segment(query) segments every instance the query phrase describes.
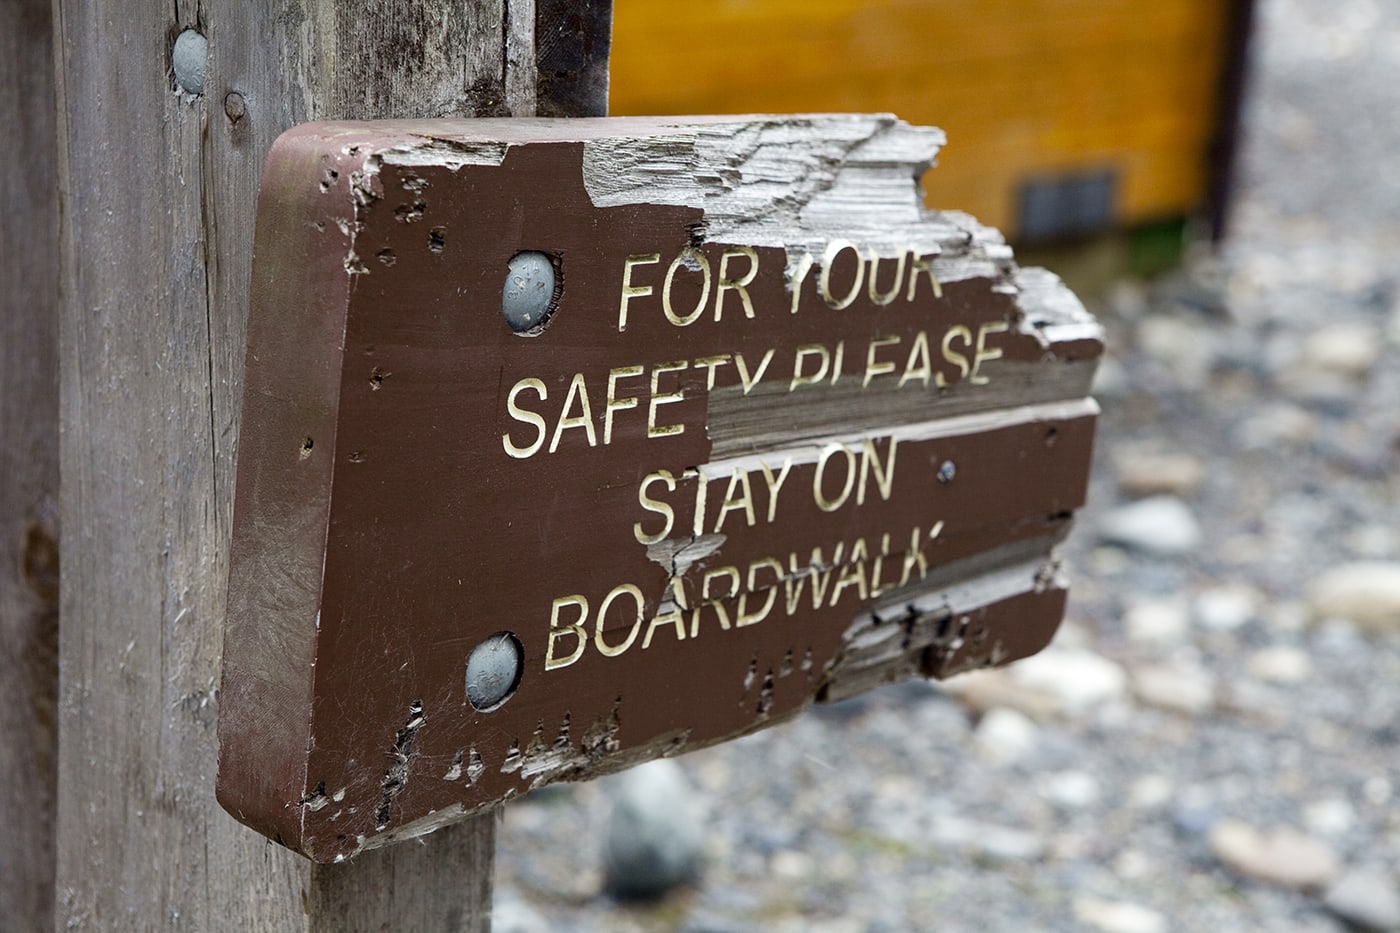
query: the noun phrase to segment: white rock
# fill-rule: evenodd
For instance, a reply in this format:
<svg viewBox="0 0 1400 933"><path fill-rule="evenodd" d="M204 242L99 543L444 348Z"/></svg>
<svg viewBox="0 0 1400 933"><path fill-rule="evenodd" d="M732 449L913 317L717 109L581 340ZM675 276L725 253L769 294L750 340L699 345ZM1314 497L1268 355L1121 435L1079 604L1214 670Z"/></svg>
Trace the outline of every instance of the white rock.
<svg viewBox="0 0 1400 933"><path fill-rule="evenodd" d="M1021 712L1006 707L989 710L982 718L973 737L974 746L986 759L998 764L1007 764L1023 759L1034 750L1038 741L1039 731L1034 722Z"/></svg>
<svg viewBox="0 0 1400 933"><path fill-rule="evenodd" d="M1131 382L1124 367L1117 359L1106 354L1100 358L1090 390L1091 395L1103 399L1120 398L1128 394L1131 388Z"/></svg>
<svg viewBox="0 0 1400 933"><path fill-rule="evenodd" d="M1159 809L1171 801L1175 793L1175 784L1166 774L1148 774L1138 778L1129 787L1127 797L1129 805L1137 809Z"/></svg>
<svg viewBox="0 0 1400 933"><path fill-rule="evenodd" d="M1199 524L1189 508L1179 499L1169 496L1155 496L1117 508L1100 518L1099 536L1107 542L1133 550L1161 557L1180 556L1194 551L1201 543L1203 537Z"/></svg>
<svg viewBox="0 0 1400 933"><path fill-rule="evenodd" d="M1154 645L1179 645L1188 637L1190 628L1190 611L1182 599L1170 598L1141 601L1130 606L1125 614L1124 623L1128 638L1137 644Z"/></svg>
<svg viewBox="0 0 1400 933"><path fill-rule="evenodd" d="M1318 428L1317 419L1302 408L1286 403L1278 403L1246 418L1236 432L1236 439L1239 446L1246 450L1271 450L1284 445L1302 446L1311 443L1315 438Z"/></svg>
<svg viewBox="0 0 1400 933"><path fill-rule="evenodd" d="M1132 689L1137 698L1146 705L1165 710L1190 715L1200 715L1210 710L1215 703L1216 693L1213 679L1207 672L1191 667L1159 665L1142 667L1133 672Z"/></svg>
<svg viewBox="0 0 1400 933"><path fill-rule="evenodd" d="M1304 368L1358 379L1367 376L1376 364L1382 343L1380 331L1365 322L1344 322L1329 325L1314 331L1304 343L1300 363Z"/></svg>
<svg viewBox="0 0 1400 933"><path fill-rule="evenodd" d="M1348 545L1352 552L1360 558L1375 560L1388 560L1400 555L1400 532L1383 525L1373 525L1361 526L1349 534L1347 540Z"/></svg>
<svg viewBox="0 0 1400 933"><path fill-rule="evenodd" d="M1197 324L1176 315L1156 315L1147 317L1139 322L1136 333L1138 345L1150 357L1167 367L1183 386L1194 387L1205 382L1214 358L1213 335Z"/></svg>
<svg viewBox="0 0 1400 933"><path fill-rule="evenodd" d="M1072 810L1084 809L1099 799L1101 792L1099 781L1091 774L1081 771L1066 771L1049 776L1041 789L1042 795L1051 802L1065 809Z"/></svg>
<svg viewBox="0 0 1400 933"><path fill-rule="evenodd" d="M1148 908L1128 902L1112 902L1089 897L1078 897L1074 903L1075 917L1080 923L1106 933L1166 933L1169 924L1164 916Z"/></svg>
<svg viewBox="0 0 1400 933"><path fill-rule="evenodd" d="M1343 618L1370 632L1400 631L1400 562L1369 561L1336 566L1317 577L1308 588L1307 597L1310 612L1314 619Z"/></svg>
<svg viewBox="0 0 1400 933"><path fill-rule="evenodd" d="M978 822L950 815L938 819L932 829L932 839L939 846L961 849L975 855L1002 861L1032 861L1040 859L1045 853L1045 844L1037 835L1020 829Z"/></svg>
<svg viewBox="0 0 1400 933"><path fill-rule="evenodd" d="M1249 657L1246 664L1246 669L1251 676L1268 683L1282 685L1297 685L1306 681L1312 676L1313 666L1310 656L1304 651L1296 647L1279 645L1260 650Z"/></svg>
<svg viewBox="0 0 1400 933"><path fill-rule="evenodd" d="M1119 486L1126 496L1141 497L1157 495L1188 495L1199 488L1206 476L1206 470L1202 460L1190 454L1178 451L1155 451L1151 449L1134 446L1119 450L1114 459Z"/></svg>
<svg viewBox="0 0 1400 933"><path fill-rule="evenodd" d="M605 839L603 856L607 890L615 896L630 898L654 898L695 879L700 868L704 821L696 793L679 764L666 758L648 762L609 780L607 791L614 802Z"/></svg>
<svg viewBox="0 0 1400 933"><path fill-rule="evenodd" d="M1220 861L1233 871L1254 880L1297 890L1315 890L1324 888L1336 878L1340 870L1340 864L1334 851L1324 843L1287 828L1281 828L1265 834L1244 823L1233 820L1222 820L1212 828L1209 839L1212 851Z"/></svg>
<svg viewBox="0 0 1400 933"><path fill-rule="evenodd" d="M550 933L552 928L548 920L535 909L516 897L494 897L490 919L492 933Z"/></svg>
<svg viewBox="0 0 1400 933"><path fill-rule="evenodd" d="M1120 665L1094 652L1083 649L1061 649L1051 648L1011 666L1011 678L1023 686L1053 698L1060 712L1078 714L1125 697L1127 692L1127 675Z"/></svg>
<svg viewBox="0 0 1400 933"><path fill-rule="evenodd" d="M1328 798L1310 803L1303 809L1303 821L1309 832L1322 836L1338 837L1345 834L1355 825L1357 817L1355 809L1347 800L1340 798Z"/></svg>
<svg viewBox="0 0 1400 933"><path fill-rule="evenodd" d="M1327 890L1324 900L1327 907L1338 916L1358 929L1378 933L1393 933L1400 930L1400 891L1394 878L1379 868L1362 868L1346 873Z"/></svg>
<svg viewBox="0 0 1400 933"><path fill-rule="evenodd" d="M1375 776L1367 779L1363 787L1363 793L1367 801L1378 807L1383 807L1390 803L1393 796L1393 784L1387 779L1380 776Z"/></svg>
<svg viewBox="0 0 1400 933"><path fill-rule="evenodd" d="M964 673L938 684L941 691L960 700L974 714L985 715L1002 708L1016 711L1036 721L1046 721L1058 713L1057 698L1044 692L1029 688L1012 679L1007 669L986 669Z"/></svg>
<svg viewBox="0 0 1400 933"><path fill-rule="evenodd" d="M791 881L803 880L812 873L814 866L814 861L811 856L801 851L784 849L774 853L769 860L770 871L776 877Z"/></svg>
<svg viewBox="0 0 1400 933"><path fill-rule="evenodd" d="M1195 601L1195 615L1201 626L1208 629L1220 631L1229 631L1239 628L1256 617L1261 600L1258 591L1245 584L1226 584L1205 589L1198 594Z"/></svg>

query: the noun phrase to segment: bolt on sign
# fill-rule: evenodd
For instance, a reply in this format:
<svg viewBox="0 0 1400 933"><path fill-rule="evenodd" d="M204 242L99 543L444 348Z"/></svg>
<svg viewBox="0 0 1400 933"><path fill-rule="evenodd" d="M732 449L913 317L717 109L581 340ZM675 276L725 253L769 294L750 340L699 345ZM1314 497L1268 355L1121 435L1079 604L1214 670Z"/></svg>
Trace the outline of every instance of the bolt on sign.
<svg viewBox="0 0 1400 933"><path fill-rule="evenodd" d="M321 862L425 832L548 782L579 779L731 738L889 681L1003 664L1042 649L1061 620L1067 591L1055 552L1084 496L1097 408L1087 393L1102 346L1099 328L1055 276L1017 267L1001 238L966 215L925 211L918 185L943 136L884 116L319 123L292 129L273 146L259 200L220 722L219 799L238 819Z"/></svg>

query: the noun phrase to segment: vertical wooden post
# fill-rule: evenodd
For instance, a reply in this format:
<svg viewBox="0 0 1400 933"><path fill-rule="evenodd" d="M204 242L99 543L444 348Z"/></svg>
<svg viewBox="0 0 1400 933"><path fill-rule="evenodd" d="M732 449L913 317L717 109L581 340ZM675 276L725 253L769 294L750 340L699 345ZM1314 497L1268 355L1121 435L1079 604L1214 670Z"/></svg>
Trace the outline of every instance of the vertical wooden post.
<svg viewBox="0 0 1400 933"><path fill-rule="evenodd" d="M57 215L54 170L54 119L50 0L17 0L0 4L0 126L5 128L8 156L0 164L0 322L0 811L5 814L5 840L0 850L0 926L35 930L50 924L55 856L52 836L56 743L58 580L58 435Z"/></svg>
<svg viewBox="0 0 1400 933"><path fill-rule="evenodd" d="M488 921L493 821L490 815L439 833L423 846L408 844L333 868L317 869L235 823L214 802L215 715L251 243L259 168L273 139L292 124L312 119L469 115L530 115L555 92L540 80L535 35L556 4L531 0L239 0L227 3L55 0L61 206L62 518L68 533L61 596L56 923L81 929L484 929ZM609 3L593 0L595 34L571 40L594 50L549 74L560 90L605 86ZM171 52L184 30L196 30L209 44L202 93L188 94L196 75L176 75ZM600 112L606 98L595 93L569 105L576 115Z"/></svg>

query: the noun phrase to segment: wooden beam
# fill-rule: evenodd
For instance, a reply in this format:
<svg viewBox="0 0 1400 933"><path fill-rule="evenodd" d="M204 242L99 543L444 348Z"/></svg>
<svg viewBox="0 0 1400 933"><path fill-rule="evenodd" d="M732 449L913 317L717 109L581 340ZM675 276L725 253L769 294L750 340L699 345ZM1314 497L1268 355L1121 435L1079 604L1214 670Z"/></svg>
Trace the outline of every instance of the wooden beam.
<svg viewBox="0 0 1400 933"><path fill-rule="evenodd" d="M51 925L54 863L53 822L56 740L58 581L58 437L57 212L54 166L54 122L50 3L46 0L21 0L0 4L0 126L5 127L9 156L0 165L0 202L6 211L0 222L0 810L6 818L6 842L0 846L0 917L17 929L40 929Z"/></svg>
<svg viewBox="0 0 1400 933"><path fill-rule="evenodd" d="M534 114L541 105L535 53L536 5L532 0L319 0L244 0L220 5L56 0L55 11L62 216L62 517L72 532L63 574L57 852L58 924L66 927L153 929L487 928L493 821L489 815L448 831L426 847L319 870L235 823L214 803L215 719L255 196L262 160L276 135L299 121L353 117ZM179 38L188 29L208 40L207 73L197 94L198 40ZM194 52L177 75L172 53L178 41Z"/></svg>

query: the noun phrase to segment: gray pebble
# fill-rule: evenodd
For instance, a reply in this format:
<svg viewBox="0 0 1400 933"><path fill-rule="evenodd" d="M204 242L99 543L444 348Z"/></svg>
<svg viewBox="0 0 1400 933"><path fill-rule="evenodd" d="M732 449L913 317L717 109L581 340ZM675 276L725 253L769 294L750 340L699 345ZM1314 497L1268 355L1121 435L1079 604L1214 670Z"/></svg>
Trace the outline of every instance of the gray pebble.
<svg viewBox="0 0 1400 933"><path fill-rule="evenodd" d="M1155 496L1120 507L1102 517L1099 527L1099 536L1105 542L1157 557L1175 557L1191 553L1201 545L1203 537L1200 526L1191 511L1180 499L1170 496Z"/></svg>
<svg viewBox="0 0 1400 933"><path fill-rule="evenodd" d="M1324 902L1330 911L1360 930L1377 933L1393 933L1400 930L1400 891L1394 878L1380 868L1361 868L1347 872L1326 891Z"/></svg>
<svg viewBox="0 0 1400 933"><path fill-rule="evenodd" d="M492 933L548 933L552 929L548 920L538 911L517 897L496 897L492 906L491 927Z"/></svg>
<svg viewBox="0 0 1400 933"><path fill-rule="evenodd" d="M676 762L664 758L643 764L609 781L606 788L613 801L603 855L607 891L618 898L647 899L660 897L672 889L696 880L701 863L703 834L701 814L695 791Z"/></svg>

